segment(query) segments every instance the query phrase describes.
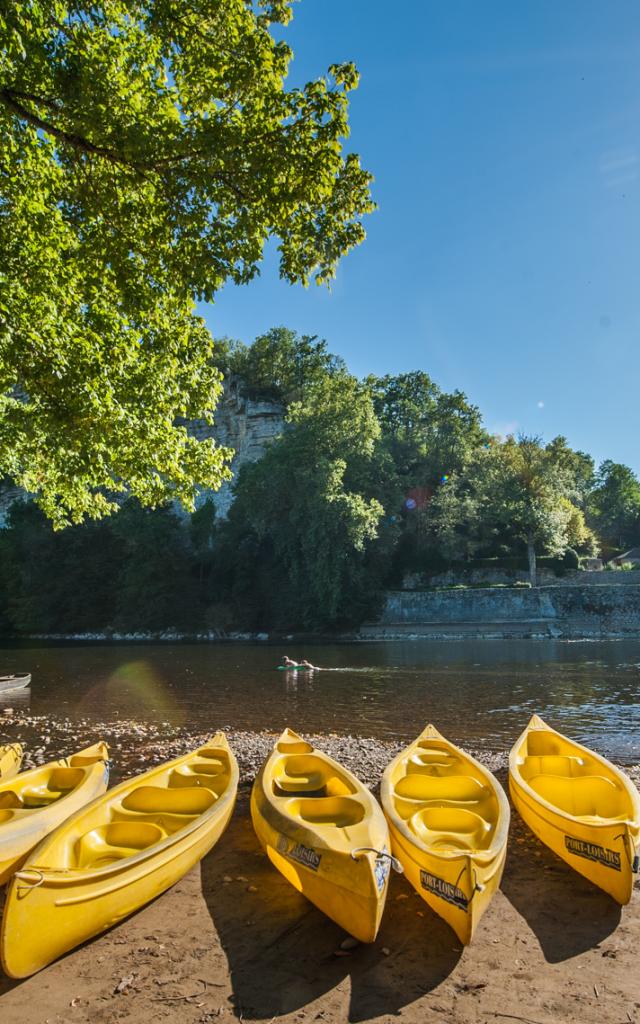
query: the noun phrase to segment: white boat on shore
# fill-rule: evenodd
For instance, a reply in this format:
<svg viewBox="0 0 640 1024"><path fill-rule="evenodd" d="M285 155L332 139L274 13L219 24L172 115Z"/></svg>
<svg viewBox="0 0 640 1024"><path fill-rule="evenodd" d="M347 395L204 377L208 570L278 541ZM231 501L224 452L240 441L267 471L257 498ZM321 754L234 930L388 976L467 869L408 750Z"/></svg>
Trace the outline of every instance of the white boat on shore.
<svg viewBox="0 0 640 1024"><path fill-rule="evenodd" d="M18 673L16 674L0 676L0 695L26 689L31 685L31 673Z"/></svg>

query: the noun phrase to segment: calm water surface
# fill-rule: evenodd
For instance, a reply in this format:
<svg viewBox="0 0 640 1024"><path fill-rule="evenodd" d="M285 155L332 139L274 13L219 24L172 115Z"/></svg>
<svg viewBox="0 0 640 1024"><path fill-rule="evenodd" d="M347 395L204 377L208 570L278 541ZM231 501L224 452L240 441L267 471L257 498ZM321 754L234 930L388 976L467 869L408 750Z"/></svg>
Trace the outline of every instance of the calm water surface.
<svg viewBox="0 0 640 1024"><path fill-rule="evenodd" d="M119 717L201 728L229 726L240 729L279 730L287 724L303 732L333 732L409 740L429 720L455 741L491 750L508 748L535 710L554 726L619 761L633 763L640 761L640 640L571 642L563 641L468 641L457 642L423 641L291 646L285 652L295 658L306 658L328 670L310 676L274 671L284 649L263 644L61 645L5 648L2 652L2 673L25 668L34 674L30 699L6 698L2 702L37 715L55 714L99 721Z"/></svg>

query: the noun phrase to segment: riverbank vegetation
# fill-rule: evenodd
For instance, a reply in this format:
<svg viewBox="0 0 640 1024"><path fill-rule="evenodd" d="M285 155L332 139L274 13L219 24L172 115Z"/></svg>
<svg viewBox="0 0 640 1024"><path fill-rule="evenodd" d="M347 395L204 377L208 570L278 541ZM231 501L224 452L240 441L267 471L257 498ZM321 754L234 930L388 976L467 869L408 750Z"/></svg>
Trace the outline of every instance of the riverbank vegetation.
<svg viewBox="0 0 640 1024"><path fill-rule="evenodd" d="M34 503L16 501L0 534L0 610L4 633L183 630L328 630L352 626L375 614L386 588L399 586L406 577L467 569L528 568L535 584L536 561L560 573L601 552L608 558L640 542L640 484L629 468L607 461L597 468L589 455L571 449L564 438L494 437L484 429L480 413L461 392L444 393L424 371L358 380L322 341L277 327L248 346L223 340L217 348L217 369L249 396L281 403L286 413L283 429L257 462L243 465L234 484L235 498L227 518L218 517L211 495L189 516L173 504L149 510L130 497L113 517L56 531Z"/></svg>

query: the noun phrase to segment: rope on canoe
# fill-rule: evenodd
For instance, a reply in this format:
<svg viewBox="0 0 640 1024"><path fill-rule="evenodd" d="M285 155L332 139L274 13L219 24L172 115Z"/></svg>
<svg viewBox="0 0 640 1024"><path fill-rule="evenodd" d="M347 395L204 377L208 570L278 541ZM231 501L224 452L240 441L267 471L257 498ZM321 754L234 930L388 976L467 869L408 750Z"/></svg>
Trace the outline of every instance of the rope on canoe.
<svg viewBox="0 0 640 1024"><path fill-rule="evenodd" d="M38 880L29 884L16 886L18 890L30 890L38 887L44 883L44 873L36 868L31 868L24 872L16 872L15 877L21 880L28 879L31 874L37 874L40 876Z"/></svg>
<svg viewBox="0 0 640 1024"><path fill-rule="evenodd" d="M351 856L353 860L358 860L361 854L365 852L372 852L376 854L378 859L386 858L390 860L392 866L395 871L400 874L404 873L404 869L400 861L387 851L385 850L379 850L375 847L358 847L351 851Z"/></svg>

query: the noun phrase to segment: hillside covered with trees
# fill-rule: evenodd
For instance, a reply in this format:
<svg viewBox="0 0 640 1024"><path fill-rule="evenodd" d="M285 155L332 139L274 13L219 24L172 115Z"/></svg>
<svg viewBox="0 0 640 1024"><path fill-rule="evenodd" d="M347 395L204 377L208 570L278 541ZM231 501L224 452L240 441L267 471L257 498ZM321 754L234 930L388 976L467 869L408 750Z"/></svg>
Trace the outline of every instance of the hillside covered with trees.
<svg viewBox="0 0 640 1024"><path fill-rule="evenodd" d="M227 519L218 518L211 499L187 516L170 503L150 510L130 496L110 518L55 530L35 503L20 500L12 506L0 538L0 616L4 634L99 631L218 630L329 630L356 625L377 612L385 588L399 585L406 574L490 564L529 567L533 584L540 556L558 567L578 567L581 557L602 553L607 558L640 542L640 484L629 467L607 461L596 467L590 455L572 450L561 436L547 443L536 437L493 437L484 429L480 412L461 392L444 393L425 371L359 380L320 340L277 327L248 346L225 339L217 343L215 369L234 378L249 396L281 402L286 408L285 427L258 462L243 466L234 484L235 499Z"/></svg>

